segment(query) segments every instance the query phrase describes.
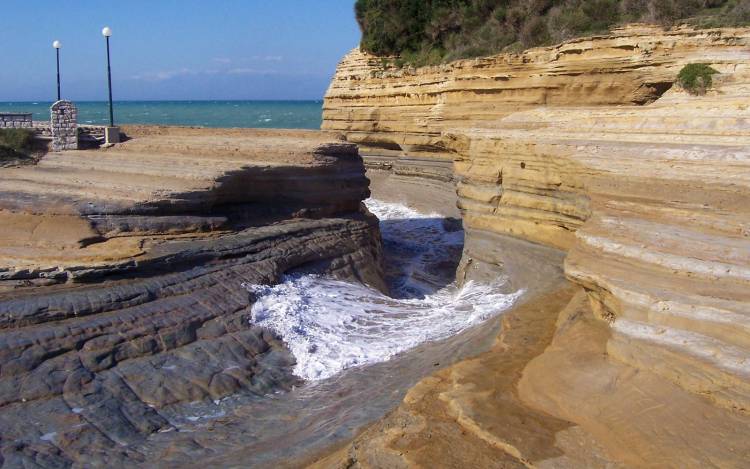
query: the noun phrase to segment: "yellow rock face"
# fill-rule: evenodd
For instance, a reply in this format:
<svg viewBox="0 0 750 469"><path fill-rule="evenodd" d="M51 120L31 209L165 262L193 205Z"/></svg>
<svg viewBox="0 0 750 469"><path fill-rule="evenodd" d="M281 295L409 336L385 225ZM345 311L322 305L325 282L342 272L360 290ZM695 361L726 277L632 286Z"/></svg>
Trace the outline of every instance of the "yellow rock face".
<svg viewBox="0 0 750 469"><path fill-rule="evenodd" d="M349 140L364 144L370 151L453 160L459 204L467 228L509 235L566 250L565 275L586 290L593 312L610 326L607 353L624 363L653 372L724 407L746 413L750 407L750 109L750 29L692 30L683 28L670 31L640 26L616 30L611 36L579 39L551 47L412 70L385 69L379 60L354 50L343 61L325 99L324 128L344 132ZM682 65L706 62L721 72L707 96L694 97L671 85Z"/></svg>
<svg viewBox="0 0 750 469"><path fill-rule="evenodd" d="M722 71L747 58L747 48L750 31L733 29L695 31L688 29L665 30L641 25L616 30L612 35L577 39L556 46L532 49L520 54L506 54L483 58L458 61L443 65L416 69L399 69L385 66L382 60L355 49L342 60L326 95L323 129L346 132L348 140L386 151L401 151L448 159L443 131L474 126L485 121L492 121L519 110L540 106L641 104L653 101L671 86L680 68L689 62L708 62Z"/></svg>
<svg viewBox="0 0 750 469"><path fill-rule="evenodd" d="M750 404L750 329L746 314L750 298L750 178L750 73L739 68L722 80L711 96L693 97L674 90L647 107L580 109L539 109L515 113L486 128L464 132L470 143L456 162L460 202L467 226L511 235L569 250L565 265L566 276L586 289L595 314L611 324L612 336L607 345L608 354L637 367L650 369L728 408L748 409ZM500 197L486 198L494 190Z"/></svg>

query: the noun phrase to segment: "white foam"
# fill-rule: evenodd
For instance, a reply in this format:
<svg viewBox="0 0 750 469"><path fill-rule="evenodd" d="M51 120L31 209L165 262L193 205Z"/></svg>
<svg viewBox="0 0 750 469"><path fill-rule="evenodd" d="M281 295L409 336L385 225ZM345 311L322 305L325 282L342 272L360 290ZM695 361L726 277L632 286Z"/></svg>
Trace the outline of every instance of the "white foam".
<svg viewBox="0 0 750 469"><path fill-rule="evenodd" d="M252 285L245 286L258 297L252 308L252 322L274 330L283 338L297 359L294 374L308 380L318 380L330 377L347 368L385 361L400 353L423 343L452 336L509 308L523 292L501 293L501 284L487 285L469 282L459 289L454 283L438 289L431 281L434 277L428 270L430 264L441 260L449 246L461 246L463 233L459 231L446 232L441 216L433 214L422 214L402 205L379 202L371 199L367 204L369 209L380 218L384 243L404 264L403 274L393 280L396 300L368 287L315 275L291 276L276 286Z"/></svg>

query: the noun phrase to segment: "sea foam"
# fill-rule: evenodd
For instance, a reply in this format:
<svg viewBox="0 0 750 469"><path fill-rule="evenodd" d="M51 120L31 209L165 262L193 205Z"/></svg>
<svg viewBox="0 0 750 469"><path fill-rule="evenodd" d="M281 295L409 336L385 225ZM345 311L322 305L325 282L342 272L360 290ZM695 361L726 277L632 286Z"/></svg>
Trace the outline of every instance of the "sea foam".
<svg viewBox="0 0 750 469"><path fill-rule="evenodd" d="M390 277L393 298L365 286L316 275L295 275L286 277L276 286L245 285L257 297L252 309L252 322L273 330L282 337L296 358L295 375L307 380L318 380L328 378L348 368L381 362L423 343L450 337L509 308L523 292L503 293L501 280L494 285L469 282L460 287L453 283L441 287L430 268L462 244L463 234L461 230L447 230L443 218L435 214L422 214L402 205L386 203L370 199L366 205L380 220L386 258L399 259L398 272Z"/></svg>

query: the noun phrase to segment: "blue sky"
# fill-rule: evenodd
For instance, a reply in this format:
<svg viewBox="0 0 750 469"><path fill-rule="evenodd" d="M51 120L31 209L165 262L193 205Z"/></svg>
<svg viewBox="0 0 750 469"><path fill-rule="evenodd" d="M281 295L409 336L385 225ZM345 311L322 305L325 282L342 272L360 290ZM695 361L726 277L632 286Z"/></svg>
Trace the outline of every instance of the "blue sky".
<svg viewBox="0 0 750 469"><path fill-rule="evenodd" d="M343 55L358 44L360 35L353 13L353 0L128 0L124 1L66 0L3 0L0 15L0 101L54 100L56 92L53 39L62 41L61 57L62 93L64 98L76 100L106 100L106 50L101 28L107 24L114 31L111 40L114 100L205 99L321 99L338 62Z"/></svg>

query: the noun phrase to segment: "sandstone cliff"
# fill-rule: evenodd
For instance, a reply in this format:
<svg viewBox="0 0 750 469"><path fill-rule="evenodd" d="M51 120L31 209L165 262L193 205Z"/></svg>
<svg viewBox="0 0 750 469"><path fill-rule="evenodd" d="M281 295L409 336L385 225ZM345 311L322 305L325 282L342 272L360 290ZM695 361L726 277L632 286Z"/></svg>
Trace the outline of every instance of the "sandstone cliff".
<svg viewBox="0 0 750 469"><path fill-rule="evenodd" d="M691 61L730 65L747 59L748 30L703 30L679 29L668 31L643 25L620 29L610 35L577 39L556 46L532 49L521 53L458 61L443 65L416 69L401 69L385 66L382 59L354 50L341 62L325 97L323 129L346 132L348 140L368 148L450 159L442 134L443 130L470 127L484 121L492 121L521 109L539 106L644 104L655 100L671 87L680 68Z"/></svg>
<svg viewBox="0 0 750 469"><path fill-rule="evenodd" d="M174 459L185 461L202 445L201 455L211 451L209 443L201 443L189 433L176 433L172 420L181 414L181 405L200 400L217 400L240 392L261 394L291 388L298 380L290 374L294 359L276 336L250 323L252 298L242 284L277 282L282 274L297 269L325 272L383 287L379 269L379 237L376 220L360 210L361 201L370 195L357 147L314 132L168 130L159 135L144 135L109 150L49 153L37 166L5 169L0 173L0 346L0 465L7 467L130 466Z"/></svg>
<svg viewBox="0 0 750 469"><path fill-rule="evenodd" d="M382 63L355 51L343 60L325 103L325 128L343 131L349 141L364 143L372 153L389 155L395 168L400 160L452 159L458 202L468 236L463 268L469 275L484 254L471 249L472 237L511 236L567 251L564 273L580 289L559 317L554 338L541 339L548 349L528 353L529 362L516 382L494 388L486 374L505 372L499 362L480 374L470 362L439 375L432 391L414 388L421 395L435 394L434 405L408 401L384 424L387 430L408 419L415 427L365 447L366 436L348 454L366 467L382 465L385 455L402 464L421 464L440 457L438 443L423 441L442 401L459 433L444 433L449 440L465 432L527 466L599 466L605 462L640 467L738 467L750 457L750 448L743 440L750 427L750 346L748 328L750 240L750 30L666 31L638 26L615 31L611 36L579 39L556 46L414 70L383 69ZM524 441L501 429L520 422L493 412L484 401L517 393L531 420L539 419L538 410L563 420L542 425ZM681 66L694 62L709 63L721 72L708 96L692 97L673 84ZM489 454L477 446L461 463ZM496 352L513 353L505 338ZM591 443L588 455L575 448Z"/></svg>

